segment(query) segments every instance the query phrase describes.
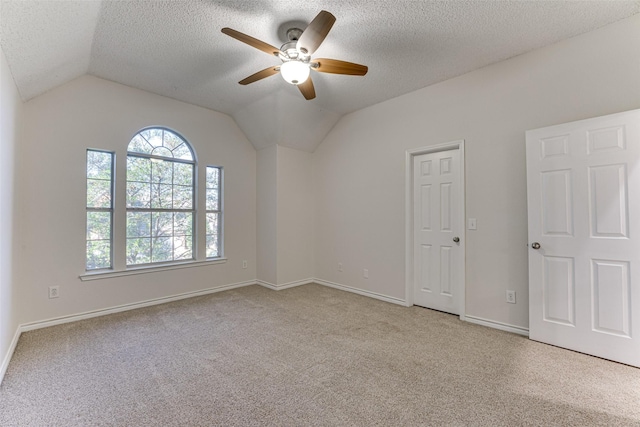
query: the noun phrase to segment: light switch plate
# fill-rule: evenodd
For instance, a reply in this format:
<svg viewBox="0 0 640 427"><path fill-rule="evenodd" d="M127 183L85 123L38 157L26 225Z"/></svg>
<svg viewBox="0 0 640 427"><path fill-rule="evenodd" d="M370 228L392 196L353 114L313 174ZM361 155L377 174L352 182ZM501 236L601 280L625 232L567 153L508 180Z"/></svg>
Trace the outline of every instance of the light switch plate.
<svg viewBox="0 0 640 427"><path fill-rule="evenodd" d="M477 228L477 223L476 218L468 218L468 230L476 230Z"/></svg>

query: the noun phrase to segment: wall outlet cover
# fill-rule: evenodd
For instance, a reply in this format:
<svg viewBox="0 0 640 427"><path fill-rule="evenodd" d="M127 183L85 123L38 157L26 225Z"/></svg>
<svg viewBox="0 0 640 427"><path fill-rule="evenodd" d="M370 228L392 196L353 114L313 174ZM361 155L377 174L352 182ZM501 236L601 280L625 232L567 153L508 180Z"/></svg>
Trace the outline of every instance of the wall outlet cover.
<svg viewBox="0 0 640 427"><path fill-rule="evenodd" d="M49 293L49 298L51 299L60 297L59 296L59 286L50 286L48 289Z"/></svg>

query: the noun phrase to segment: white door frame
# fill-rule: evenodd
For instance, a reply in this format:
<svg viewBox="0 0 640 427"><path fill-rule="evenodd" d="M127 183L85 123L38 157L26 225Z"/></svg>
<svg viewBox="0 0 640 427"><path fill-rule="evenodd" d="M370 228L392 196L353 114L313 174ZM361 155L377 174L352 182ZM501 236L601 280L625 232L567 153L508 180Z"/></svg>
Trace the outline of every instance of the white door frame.
<svg viewBox="0 0 640 427"><path fill-rule="evenodd" d="M465 166L464 139L450 142L407 150L405 169L406 173L405 190L405 228L406 232L405 243L405 306L414 306L413 288L414 284L414 251L413 186L413 160L415 156L437 152L453 150L459 150L460 158L459 176L460 181L458 222L461 228L460 233L461 240L460 245L462 271L460 273L461 287L460 291L461 295L460 319L465 321L466 303L465 293L466 283L465 273L466 269L466 235L465 180Z"/></svg>

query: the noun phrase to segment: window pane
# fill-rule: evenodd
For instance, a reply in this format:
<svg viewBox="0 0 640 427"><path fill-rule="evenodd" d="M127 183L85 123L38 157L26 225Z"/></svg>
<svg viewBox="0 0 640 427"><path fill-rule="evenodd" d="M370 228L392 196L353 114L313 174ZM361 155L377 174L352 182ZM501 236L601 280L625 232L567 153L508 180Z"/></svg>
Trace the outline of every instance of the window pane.
<svg viewBox="0 0 640 427"><path fill-rule="evenodd" d="M215 167L207 167L206 172L206 187L208 188L217 189L219 186L219 172L220 172L219 168Z"/></svg>
<svg viewBox="0 0 640 427"><path fill-rule="evenodd" d="M195 167L191 164L180 163L176 162L174 165L174 172L173 183L178 185L182 185L193 186L193 169Z"/></svg>
<svg viewBox="0 0 640 427"><path fill-rule="evenodd" d="M174 186L173 191L173 209L191 209L193 205L193 200L192 187L184 186Z"/></svg>
<svg viewBox="0 0 640 427"><path fill-rule="evenodd" d="M86 240L110 240L111 236L111 212L92 212L90 210L87 214L87 227Z"/></svg>
<svg viewBox="0 0 640 427"><path fill-rule="evenodd" d="M172 152L168 149L164 147L156 147L152 152L152 154L156 156L169 157L173 157L173 156Z"/></svg>
<svg viewBox="0 0 640 427"><path fill-rule="evenodd" d="M219 204L218 191L216 190L207 189L206 192L206 209L209 210L219 210Z"/></svg>
<svg viewBox="0 0 640 427"><path fill-rule="evenodd" d="M193 258L192 251L192 241L193 239L191 235L178 235L173 238L174 250L174 260L180 260L191 259Z"/></svg>
<svg viewBox="0 0 640 427"><path fill-rule="evenodd" d="M140 237L151 237L151 212L127 212L127 238Z"/></svg>
<svg viewBox="0 0 640 427"><path fill-rule="evenodd" d="M152 167L152 182L157 183L172 184L173 180L173 162L165 160L155 159L151 159Z"/></svg>
<svg viewBox="0 0 640 427"><path fill-rule="evenodd" d="M109 180L111 179L112 153L93 151L88 149L87 154L87 178Z"/></svg>
<svg viewBox="0 0 640 427"><path fill-rule="evenodd" d="M156 209L172 209L172 186L169 184L163 184L153 183L151 190L151 208Z"/></svg>
<svg viewBox="0 0 640 427"><path fill-rule="evenodd" d="M207 235L206 238L206 255L208 258L212 257L216 257L220 256L219 253L219 240L218 235Z"/></svg>
<svg viewBox="0 0 640 427"><path fill-rule="evenodd" d="M87 179L87 207L92 208L111 208L111 181L96 180L92 179Z"/></svg>
<svg viewBox="0 0 640 427"><path fill-rule="evenodd" d="M156 262L171 261L173 256L172 243L172 237L158 237L153 239L152 258L152 262Z"/></svg>
<svg viewBox="0 0 640 427"><path fill-rule="evenodd" d="M207 213L206 216L206 233L207 235L214 234L218 234L219 230L219 214L217 213Z"/></svg>
<svg viewBox="0 0 640 427"><path fill-rule="evenodd" d="M143 138L138 134L131 140L128 147L128 152L148 153L146 154L151 153L153 147Z"/></svg>
<svg viewBox="0 0 640 427"><path fill-rule="evenodd" d="M96 241L87 241L86 268L88 270L104 268L111 268L111 248L109 240L98 240Z"/></svg>
<svg viewBox="0 0 640 427"><path fill-rule="evenodd" d="M163 237L161 236L169 237L173 235L173 212L153 212L152 217L152 236L155 237Z"/></svg>
<svg viewBox="0 0 640 427"><path fill-rule="evenodd" d="M141 131L138 135L139 135L145 139L147 142L151 137L150 129L146 129L148 130Z"/></svg>
<svg viewBox="0 0 640 427"><path fill-rule="evenodd" d="M162 146L162 139L163 129L156 128L152 128L139 133L154 147Z"/></svg>
<svg viewBox="0 0 640 427"><path fill-rule="evenodd" d="M151 205L150 200L151 184L147 183L133 182L127 182L127 207L146 208L150 208Z"/></svg>
<svg viewBox="0 0 640 427"><path fill-rule="evenodd" d="M220 230L220 213L206 213L206 257L216 257L220 256L219 240Z"/></svg>
<svg viewBox="0 0 640 427"><path fill-rule="evenodd" d="M220 184L220 168L210 166L206 168L206 210L220 210L219 198L220 190L219 192Z"/></svg>
<svg viewBox="0 0 640 427"><path fill-rule="evenodd" d="M127 181L147 182L151 182L151 159L132 156L127 156Z"/></svg>
<svg viewBox="0 0 640 427"><path fill-rule="evenodd" d="M177 235L193 235L193 217L192 213L178 212L174 214L174 233Z"/></svg>
<svg viewBox="0 0 640 427"><path fill-rule="evenodd" d="M191 152L191 151L187 145L183 143L174 149L173 152L174 157L186 160L193 160L193 156Z"/></svg>
<svg viewBox="0 0 640 427"><path fill-rule="evenodd" d="M174 133L166 130L164 132L164 138L163 145L170 150L174 150L177 147L183 143L183 140Z"/></svg>
<svg viewBox="0 0 640 427"><path fill-rule="evenodd" d="M133 238L131 239L127 239L127 251L126 255L127 261L127 265L145 264L151 262L151 238Z"/></svg>

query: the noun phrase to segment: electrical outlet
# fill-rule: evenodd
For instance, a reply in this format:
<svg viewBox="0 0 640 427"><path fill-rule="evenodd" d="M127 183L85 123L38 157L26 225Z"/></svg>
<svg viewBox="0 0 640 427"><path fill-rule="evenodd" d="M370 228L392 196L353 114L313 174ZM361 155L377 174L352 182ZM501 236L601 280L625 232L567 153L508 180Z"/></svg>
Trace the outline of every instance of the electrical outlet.
<svg viewBox="0 0 640 427"><path fill-rule="evenodd" d="M364 269L363 272L363 277L366 279L370 278L369 277L369 271L368 269Z"/></svg>
<svg viewBox="0 0 640 427"><path fill-rule="evenodd" d="M343 265L342 263L338 263L338 271L341 272L343 271Z"/></svg>
<svg viewBox="0 0 640 427"><path fill-rule="evenodd" d="M48 290L49 290L49 298L51 299L60 297L59 296L59 286L50 286Z"/></svg>
<svg viewBox="0 0 640 427"><path fill-rule="evenodd" d="M243 260L242 263L242 268L245 269L246 269L248 264L247 261L248 260Z"/></svg>
<svg viewBox="0 0 640 427"><path fill-rule="evenodd" d="M506 293L506 302L508 303L515 304L516 302L516 291L512 290L507 290Z"/></svg>

